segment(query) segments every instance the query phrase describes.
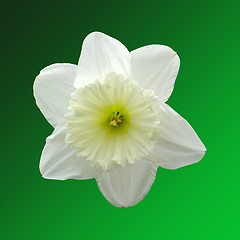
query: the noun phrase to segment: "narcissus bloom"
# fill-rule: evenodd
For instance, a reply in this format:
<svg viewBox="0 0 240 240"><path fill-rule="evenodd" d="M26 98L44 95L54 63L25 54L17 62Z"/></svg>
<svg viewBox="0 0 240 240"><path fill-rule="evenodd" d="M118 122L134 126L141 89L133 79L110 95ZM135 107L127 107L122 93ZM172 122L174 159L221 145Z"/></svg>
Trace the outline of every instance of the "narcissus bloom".
<svg viewBox="0 0 240 240"><path fill-rule="evenodd" d="M43 150L40 162L40 170L43 178L60 180L71 179L84 179L95 178L102 193L109 202L118 207L124 207L133 206L143 199L153 184L159 166L169 169L174 169L198 162L204 155L206 150L203 144L187 121L179 115L165 103L173 91L174 83L179 69L180 61L178 55L171 48L161 45L152 45L143 47L130 52L118 41L102 33L95 32L88 35L84 41L78 65L70 64L54 64L44 68L36 78L34 85L34 95L38 106L45 117L54 128L53 132L46 140L46 144Z"/></svg>

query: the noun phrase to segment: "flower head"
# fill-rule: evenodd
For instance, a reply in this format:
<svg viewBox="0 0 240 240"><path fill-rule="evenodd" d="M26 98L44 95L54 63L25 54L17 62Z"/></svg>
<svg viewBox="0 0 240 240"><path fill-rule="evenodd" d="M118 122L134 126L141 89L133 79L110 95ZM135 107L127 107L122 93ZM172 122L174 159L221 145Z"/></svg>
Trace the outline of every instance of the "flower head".
<svg viewBox="0 0 240 240"><path fill-rule="evenodd" d="M190 125L165 103L171 94L180 64L179 57L171 48L160 45L150 45L130 52L118 41L102 33L95 32L88 35L84 41L78 65L68 64L53 64L43 69L37 77L34 84L34 94L38 106L46 118L55 129L52 135L48 137L41 157L40 168L43 177L53 179L79 179L96 178L99 188L108 201L117 207L128 207L136 204L146 195L154 181L158 166L173 169L197 162L203 157L206 149Z"/></svg>

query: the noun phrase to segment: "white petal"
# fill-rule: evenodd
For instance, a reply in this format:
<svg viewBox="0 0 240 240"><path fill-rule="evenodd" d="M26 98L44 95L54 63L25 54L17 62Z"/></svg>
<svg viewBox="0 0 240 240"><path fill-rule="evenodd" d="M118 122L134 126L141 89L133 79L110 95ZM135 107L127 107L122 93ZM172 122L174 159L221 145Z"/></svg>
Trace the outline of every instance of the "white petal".
<svg viewBox="0 0 240 240"><path fill-rule="evenodd" d="M130 59L130 54L126 47L122 43L115 39L102 33L97 32L93 32L86 37L83 43L81 54L78 65L78 72L77 77L75 83L75 87L78 88L90 83L96 80L103 81L105 77L108 73L114 72L118 74L121 74L125 77L129 78L131 70Z"/></svg>
<svg viewBox="0 0 240 240"><path fill-rule="evenodd" d="M193 129L188 122L184 119L171 108L166 104L161 104L160 118L160 122L161 130L158 135L156 144L154 149L148 157L148 160L152 161L158 164L164 168L170 169L174 169L185 166L191 164L196 163L201 160L205 153L206 149L205 147Z"/></svg>
<svg viewBox="0 0 240 240"><path fill-rule="evenodd" d="M159 98L160 102L164 102L168 100L173 90L175 79L176 79L180 64L180 60L177 54L170 48L166 46L162 45L150 45L148 46L142 47L131 52L132 76L134 80L138 81L143 89L152 89Z"/></svg>
<svg viewBox="0 0 240 240"><path fill-rule="evenodd" d="M34 84L34 96L36 100L37 105L45 117L51 125L55 126L63 120L63 116L66 114L69 103L71 93L75 90L74 84L74 80L76 76L77 69L77 65L69 64L53 64L45 68L44 68L36 78Z"/></svg>
<svg viewBox="0 0 240 240"><path fill-rule="evenodd" d="M113 205L119 207L127 207L135 205L143 199L146 195L150 189L155 179L157 168L156 166L143 161L138 161L134 165L130 165L124 168L119 168L109 172L105 172L96 179L100 190L106 199Z"/></svg>
<svg viewBox="0 0 240 240"><path fill-rule="evenodd" d="M40 170L43 177L49 179L56 179L60 180L71 179L86 179L93 178L101 174L102 170L97 168L93 168L88 161L81 157L78 157L76 151L71 148L70 146L65 143L66 129L65 125L62 123L57 126L52 134L46 140L46 144L43 150L40 163Z"/></svg>

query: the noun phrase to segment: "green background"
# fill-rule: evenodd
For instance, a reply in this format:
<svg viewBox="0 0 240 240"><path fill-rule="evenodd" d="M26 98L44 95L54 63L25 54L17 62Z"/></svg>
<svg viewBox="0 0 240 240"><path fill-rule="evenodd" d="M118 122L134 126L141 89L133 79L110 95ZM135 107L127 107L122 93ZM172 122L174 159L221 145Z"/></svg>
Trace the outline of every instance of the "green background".
<svg viewBox="0 0 240 240"><path fill-rule="evenodd" d="M1 32L1 172L1 224L0 239L7 239L159 239L239 239L239 169L240 165L239 152L239 36L239 1L166 1L59 1L10 1L2 3L0 12ZM157 177L149 193L144 200L134 207L123 209L114 207L107 202L100 192L94 179L82 181L73 180L59 181L42 179L38 168L40 156L46 138L53 130L36 107L32 92L32 87L35 77L43 67L56 62L77 63L83 39L89 32L101 31L118 39L127 46L129 50L153 43L168 45L178 52L181 60L180 70L173 93L167 103L188 120L196 131L208 150L204 158L197 164L174 170L158 169Z"/></svg>

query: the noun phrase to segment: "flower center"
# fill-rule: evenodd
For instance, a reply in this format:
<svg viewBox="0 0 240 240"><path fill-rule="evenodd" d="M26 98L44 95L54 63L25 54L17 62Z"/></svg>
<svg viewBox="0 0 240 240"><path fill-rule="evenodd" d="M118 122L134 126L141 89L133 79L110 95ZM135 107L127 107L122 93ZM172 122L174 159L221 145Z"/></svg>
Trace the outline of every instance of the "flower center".
<svg viewBox="0 0 240 240"><path fill-rule="evenodd" d="M94 166L99 166L106 170L110 170L119 166L123 167L145 158L148 153L152 150L156 134L159 129L158 105L158 100L152 91L139 88L138 83L124 78L123 76L112 73L106 76L103 82L96 81L90 84L76 90L73 94L70 102L69 113L65 116L67 125L67 131L66 142L72 147L77 150L78 154L86 158Z"/></svg>
<svg viewBox="0 0 240 240"><path fill-rule="evenodd" d="M118 111L117 113L113 112L113 113L110 120L109 125L113 126L114 127L118 127L119 124L122 123L123 116Z"/></svg>

